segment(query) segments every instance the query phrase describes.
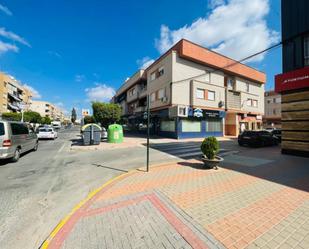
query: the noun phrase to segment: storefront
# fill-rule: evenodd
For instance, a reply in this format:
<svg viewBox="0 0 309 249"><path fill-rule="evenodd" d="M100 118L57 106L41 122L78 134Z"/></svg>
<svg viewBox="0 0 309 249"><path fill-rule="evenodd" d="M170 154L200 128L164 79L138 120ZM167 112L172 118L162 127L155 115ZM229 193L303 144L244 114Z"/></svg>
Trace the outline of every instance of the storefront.
<svg viewBox="0 0 309 249"><path fill-rule="evenodd" d="M260 115L252 114L240 113L232 112L228 112L226 116L225 123L225 135L232 136L238 136L238 134L245 130L258 130L262 129L262 116Z"/></svg>
<svg viewBox="0 0 309 249"><path fill-rule="evenodd" d="M214 136L223 136L224 119L225 113L224 111L204 110L197 108L193 109L188 107L188 112L186 116L180 117L182 116L161 118L158 133L158 135L166 137L170 137L179 139L188 138L192 138Z"/></svg>

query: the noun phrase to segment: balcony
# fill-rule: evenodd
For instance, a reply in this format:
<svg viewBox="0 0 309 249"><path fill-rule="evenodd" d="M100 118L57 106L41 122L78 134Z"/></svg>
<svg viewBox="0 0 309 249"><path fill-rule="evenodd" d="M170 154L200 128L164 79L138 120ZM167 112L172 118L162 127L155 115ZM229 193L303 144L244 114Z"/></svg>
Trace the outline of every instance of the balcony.
<svg viewBox="0 0 309 249"><path fill-rule="evenodd" d="M146 106L138 106L140 107L136 107L133 112L135 113L144 112L146 111Z"/></svg>

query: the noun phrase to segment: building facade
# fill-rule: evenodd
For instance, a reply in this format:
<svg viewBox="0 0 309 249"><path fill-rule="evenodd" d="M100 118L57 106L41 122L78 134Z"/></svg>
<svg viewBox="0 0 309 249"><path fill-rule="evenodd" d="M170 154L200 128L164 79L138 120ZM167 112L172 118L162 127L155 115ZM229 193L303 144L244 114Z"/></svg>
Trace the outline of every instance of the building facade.
<svg viewBox="0 0 309 249"><path fill-rule="evenodd" d="M21 112L22 108L26 111L30 104L32 96L32 92L27 88L23 86L20 82L13 77L4 73L0 73L0 95L1 93L0 100L0 113L9 112Z"/></svg>
<svg viewBox="0 0 309 249"><path fill-rule="evenodd" d="M146 128L144 114L147 104L147 95L150 99L151 121L151 133L163 136L177 138L202 137L209 136L221 136L226 135L237 136L241 129L255 130L262 128L262 116L264 112L264 84L266 80L265 74L205 48L183 39L176 44L145 70L140 70L122 85L113 99L122 106L123 116L127 118L128 124L140 131Z"/></svg>
<svg viewBox="0 0 309 249"><path fill-rule="evenodd" d="M38 112L42 117L48 117L55 121L64 121L65 117L63 111L58 107L51 103L44 101L33 101L35 100L31 101L29 109L32 111Z"/></svg>
<svg viewBox="0 0 309 249"><path fill-rule="evenodd" d="M281 95L277 93L274 91L266 91L265 94L265 103L264 101L265 110L263 118L263 127L266 128L272 128L281 129Z"/></svg>
<svg viewBox="0 0 309 249"><path fill-rule="evenodd" d="M281 16L282 20L282 45L283 73L275 76L275 91L281 94L282 101L281 105L282 117L282 153L309 156L309 69L309 17L308 13L309 5L309 1L303 0L290 1L288 0L282 0L281 3L282 12Z"/></svg>

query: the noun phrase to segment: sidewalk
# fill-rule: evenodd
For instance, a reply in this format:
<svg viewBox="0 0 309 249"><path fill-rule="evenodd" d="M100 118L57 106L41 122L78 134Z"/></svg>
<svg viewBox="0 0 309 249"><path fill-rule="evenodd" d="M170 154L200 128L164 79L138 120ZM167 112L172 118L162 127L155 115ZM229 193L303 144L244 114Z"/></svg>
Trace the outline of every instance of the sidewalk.
<svg viewBox="0 0 309 249"><path fill-rule="evenodd" d="M41 247L53 249L60 248L66 249L89 248L222 248L296 248L305 249L309 248L309 169L308 160L295 157L284 157L280 160L272 161L264 164L247 167L229 163L224 164L219 170L209 170L201 169L201 162L193 160L152 167L149 173L137 170L121 176L102 189L91 198L85 202L63 222L62 222Z"/></svg>

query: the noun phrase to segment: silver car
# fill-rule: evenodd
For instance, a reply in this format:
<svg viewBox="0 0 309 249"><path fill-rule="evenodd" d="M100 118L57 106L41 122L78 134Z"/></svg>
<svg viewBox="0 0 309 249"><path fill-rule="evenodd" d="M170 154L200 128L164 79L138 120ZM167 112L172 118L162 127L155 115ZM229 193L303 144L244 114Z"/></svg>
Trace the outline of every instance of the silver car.
<svg viewBox="0 0 309 249"><path fill-rule="evenodd" d="M27 124L19 122L9 121L0 121L0 159L6 159L10 158L12 162L17 162L19 159L21 154L31 150L36 151L38 148L38 140L37 136L33 130L28 128Z"/></svg>

